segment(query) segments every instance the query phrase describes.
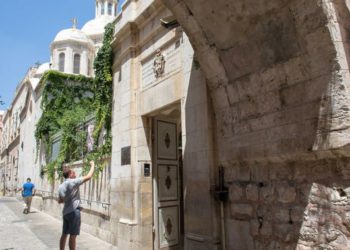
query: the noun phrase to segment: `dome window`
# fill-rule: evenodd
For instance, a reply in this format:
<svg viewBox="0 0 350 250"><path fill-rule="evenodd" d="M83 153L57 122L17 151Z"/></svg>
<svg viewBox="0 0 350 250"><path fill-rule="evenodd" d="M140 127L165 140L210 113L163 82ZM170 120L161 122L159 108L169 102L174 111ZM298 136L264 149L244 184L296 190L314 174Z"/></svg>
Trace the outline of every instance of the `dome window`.
<svg viewBox="0 0 350 250"><path fill-rule="evenodd" d="M76 74L80 74L80 66L81 56L79 54L75 54L74 57L74 64L73 73Z"/></svg>
<svg viewBox="0 0 350 250"><path fill-rule="evenodd" d="M64 54L63 52L59 54L59 71L64 72L65 68L65 52Z"/></svg>
<svg viewBox="0 0 350 250"><path fill-rule="evenodd" d="M105 8L104 1L101 6L101 15L104 15L105 13Z"/></svg>
<svg viewBox="0 0 350 250"><path fill-rule="evenodd" d="M110 3L108 3L108 15L112 15L112 13L113 5Z"/></svg>

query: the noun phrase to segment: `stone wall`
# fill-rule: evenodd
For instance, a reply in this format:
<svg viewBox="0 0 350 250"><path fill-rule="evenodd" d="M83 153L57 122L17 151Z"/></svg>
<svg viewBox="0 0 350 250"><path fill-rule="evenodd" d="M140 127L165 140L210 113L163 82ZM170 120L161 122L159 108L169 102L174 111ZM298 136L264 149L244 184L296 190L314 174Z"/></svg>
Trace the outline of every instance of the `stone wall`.
<svg viewBox="0 0 350 250"><path fill-rule="evenodd" d="M117 222L112 220L112 209L110 195L111 186L110 181L111 165L107 164L103 171L99 174L98 178L94 178L80 187L81 208L83 206L82 215L82 229L87 232L103 240L116 245L117 234L113 225ZM33 200L33 207L34 207L57 218L61 218L63 206L64 205L57 202L59 185L63 182L63 179L57 179L53 182L49 182L45 177L41 179L38 175L34 184L36 185L37 193ZM81 163L78 162L72 165L68 165L76 172L77 177L82 176L82 172Z"/></svg>
<svg viewBox="0 0 350 250"><path fill-rule="evenodd" d="M230 188L230 201L226 207L226 222L228 249L349 249L345 222L348 209L346 182L349 178L346 172L348 159L344 158L350 139L350 107L348 49L350 16L348 1L336 0L311 1L307 0L286 0L240 1L220 0L213 2L201 0L163 0L164 4L172 11L190 39L201 69L206 77L210 95L212 99L215 120L216 166L223 164L226 168L226 181ZM196 210L187 211L196 217ZM193 199L189 204L197 202Z"/></svg>
<svg viewBox="0 0 350 250"><path fill-rule="evenodd" d="M257 3L242 1L227 1L221 0L211 4L204 4L200 1L166 1L165 3L175 14L187 33L195 50L202 69L207 78L216 116L219 161L224 162L238 159L277 157L315 150L341 147L349 143L349 110L345 108L349 106L347 48L348 33L346 29L348 25L348 10L343 1L261 1ZM216 32L219 28L222 32Z"/></svg>
<svg viewBox="0 0 350 250"><path fill-rule="evenodd" d="M349 200L350 196L349 180L350 174L350 166L348 157L339 159L334 159L311 161L289 161L277 163L254 164L242 163L226 167L226 183L229 188L229 201L225 206L228 249L285 249L311 249L349 249L350 245L348 238L350 234Z"/></svg>

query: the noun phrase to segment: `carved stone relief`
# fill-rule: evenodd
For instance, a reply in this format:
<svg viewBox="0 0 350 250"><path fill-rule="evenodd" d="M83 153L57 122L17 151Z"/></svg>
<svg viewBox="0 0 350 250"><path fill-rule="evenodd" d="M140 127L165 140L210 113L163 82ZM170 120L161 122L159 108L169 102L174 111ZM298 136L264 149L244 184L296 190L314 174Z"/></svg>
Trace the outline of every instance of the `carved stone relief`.
<svg viewBox="0 0 350 250"><path fill-rule="evenodd" d="M158 78L162 76L164 72L165 66L165 61L164 57L159 49L158 49L155 56L153 66L153 70L156 78Z"/></svg>

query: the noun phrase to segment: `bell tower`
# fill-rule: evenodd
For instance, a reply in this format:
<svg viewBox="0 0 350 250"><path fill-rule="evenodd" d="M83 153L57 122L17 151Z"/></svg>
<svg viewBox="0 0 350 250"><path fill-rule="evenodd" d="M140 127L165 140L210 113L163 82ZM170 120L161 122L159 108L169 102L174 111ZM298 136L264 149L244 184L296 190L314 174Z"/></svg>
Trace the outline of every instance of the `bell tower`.
<svg viewBox="0 0 350 250"><path fill-rule="evenodd" d="M96 18L103 16L116 16L117 12L118 0L96 0Z"/></svg>

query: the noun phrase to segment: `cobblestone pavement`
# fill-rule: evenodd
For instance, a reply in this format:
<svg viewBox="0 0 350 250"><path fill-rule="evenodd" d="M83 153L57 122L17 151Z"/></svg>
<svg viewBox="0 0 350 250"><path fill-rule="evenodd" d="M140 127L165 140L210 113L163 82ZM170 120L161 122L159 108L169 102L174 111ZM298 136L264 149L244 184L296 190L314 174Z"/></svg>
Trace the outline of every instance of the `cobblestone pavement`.
<svg viewBox="0 0 350 250"><path fill-rule="evenodd" d="M0 250L45 250L51 250L59 249L58 245L62 226L62 222L46 214L34 209L28 215L22 214L23 208L21 203L14 198L0 197ZM83 232L81 234L77 239L77 249L92 249L97 250L118 249L93 236ZM69 249L67 245L66 249Z"/></svg>

